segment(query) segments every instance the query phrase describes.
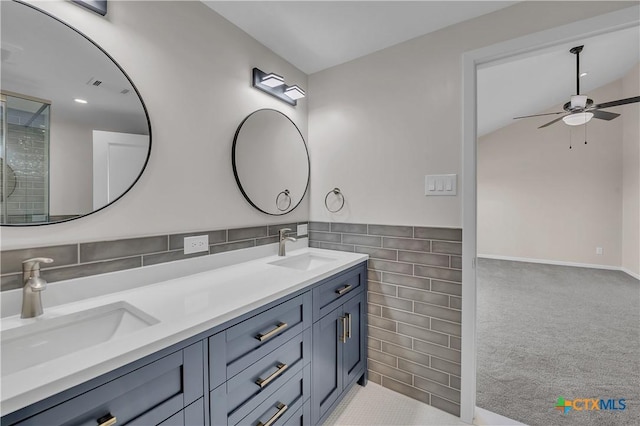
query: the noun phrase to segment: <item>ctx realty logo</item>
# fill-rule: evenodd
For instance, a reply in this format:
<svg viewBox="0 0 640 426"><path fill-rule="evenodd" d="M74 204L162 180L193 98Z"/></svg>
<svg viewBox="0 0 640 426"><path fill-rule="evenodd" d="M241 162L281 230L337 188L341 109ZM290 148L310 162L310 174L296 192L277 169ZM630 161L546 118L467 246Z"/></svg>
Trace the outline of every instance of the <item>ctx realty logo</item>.
<svg viewBox="0 0 640 426"><path fill-rule="evenodd" d="M561 396L557 398L555 409L562 411L565 414L572 410L579 411L594 411L617 410L626 410L626 399L605 399L583 398L568 400Z"/></svg>

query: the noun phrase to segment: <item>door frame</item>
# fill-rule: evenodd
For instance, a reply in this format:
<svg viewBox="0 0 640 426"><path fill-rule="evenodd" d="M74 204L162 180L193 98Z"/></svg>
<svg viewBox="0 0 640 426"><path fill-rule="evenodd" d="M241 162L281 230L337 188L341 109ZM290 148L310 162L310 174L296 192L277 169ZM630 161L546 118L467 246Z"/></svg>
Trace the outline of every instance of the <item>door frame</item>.
<svg viewBox="0 0 640 426"><path fill-rule="evenodd" d="M503 42L464 53L462 57L462 190L463 241L462 294L461 401L461 420L469 424L473 423L476 406L476 321L477 309L476 274L475 266L477 254L477 153L476 149L477 133L477 68L488 63L506 61L517 55L537 55L554 46L640 25L640 6L633 6L620 10Z"/></svg>

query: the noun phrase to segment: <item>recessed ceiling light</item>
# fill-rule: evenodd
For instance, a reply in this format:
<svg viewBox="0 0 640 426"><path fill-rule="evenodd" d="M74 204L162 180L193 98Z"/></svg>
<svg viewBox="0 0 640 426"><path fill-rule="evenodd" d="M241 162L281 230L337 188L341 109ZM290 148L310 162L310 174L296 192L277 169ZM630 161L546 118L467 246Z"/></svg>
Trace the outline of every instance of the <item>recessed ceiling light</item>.
<svg viewBox="0 0 640 426"><path fill-rule="evenodd" d="M75 98L74 101L81 104L87 104L88 102L86 100L78 98Z"/></svg>
<svg viewBox="0 0 640 426"><path fill-rule="evenodd" d="M588 75L588 73L586 72L584 72L580 74L580 77L584 77Z"/></svg>

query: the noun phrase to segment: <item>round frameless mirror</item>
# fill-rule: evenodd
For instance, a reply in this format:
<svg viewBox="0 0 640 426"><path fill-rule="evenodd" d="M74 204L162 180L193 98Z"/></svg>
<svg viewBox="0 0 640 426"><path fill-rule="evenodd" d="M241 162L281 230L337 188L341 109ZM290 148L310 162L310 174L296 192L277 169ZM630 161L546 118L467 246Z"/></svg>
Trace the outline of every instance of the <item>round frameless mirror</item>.
<svg viewBox="0 0 640 426"><path fill-rule="evenodd" d="M262 109L254 112L244 119L236 131L232 152L232 161L235 178L242 193L249 203L258 210L271 215L283 215L295 209L303 199L308 187L310 172L310 165L307 147L303 137L296 125L283 113L270 109Z"/></svg>
<svg viewBox="0 0 640 426"><path fill-rule="evenodd" d="M30 5L14 1L1 1L2 70L0 88L2 92L0 158L2 185L15 181L15 189L4 188L0 193L0 224L21 226L53 223L79 218L104 208L124 195L140 177L147 163L151 147L151 129L146 109L138 91L119 65L100 47L72 27Z"/></svg>

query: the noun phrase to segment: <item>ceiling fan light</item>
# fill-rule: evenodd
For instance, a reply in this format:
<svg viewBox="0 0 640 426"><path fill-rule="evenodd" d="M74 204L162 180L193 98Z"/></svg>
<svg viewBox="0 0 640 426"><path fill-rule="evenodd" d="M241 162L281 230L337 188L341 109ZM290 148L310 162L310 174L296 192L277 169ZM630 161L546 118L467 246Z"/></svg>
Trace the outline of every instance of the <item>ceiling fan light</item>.
<svg viewBox="0 0 640 426"><path fill-rule="evenodd" d="M571 96L571 108L585 108L587 103L587 96L585 95L573 95L575 96Z"/></svg>
<svg viewBox="0 0 640 426"><path fill-rule="evenodd" d="M590 112L579 112L581 113L576 113L568 115L562 118L565 124L572 126L576 126L580 125L585 124L593 118L594 114Z"/></svg>

